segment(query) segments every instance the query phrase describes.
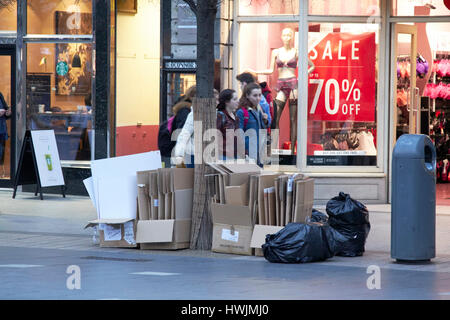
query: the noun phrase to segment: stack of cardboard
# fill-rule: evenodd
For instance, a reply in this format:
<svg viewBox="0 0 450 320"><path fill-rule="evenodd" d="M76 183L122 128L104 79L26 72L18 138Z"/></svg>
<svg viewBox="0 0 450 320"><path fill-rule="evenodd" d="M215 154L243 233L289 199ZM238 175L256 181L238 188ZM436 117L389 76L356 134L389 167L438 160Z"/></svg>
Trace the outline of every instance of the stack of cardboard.
<svg viewBox="0 0 450 320"><path fill-rule="evenodd" d="M211 205L211 209L213 224L213 232L212 251L216 252L249 255L253 254L250 244L254 224L249 206L249 174L261 172L261 168L254 164L208 164L216 171L213 175L215 182L215 190Z"/></svg>
<svg viewBox="0 0 450 320"><path fill-rule="evenodd" d="M307 217L311 215L314 198L314 179L306 177L301 174L296 174L292 175L279 175L273 179L261 180L258 188L263 188L263 192L259 189L260 197L258 221L254 228L250 247L255 248L255 255L262 255L261 247L265 240L265 235L276 233L286 225L291 222L306 222Z"/></svg>
<svg viewBox="0 0 450 320"><path fill-rule="evenodd" d="M136 185L137 177L136 172L142 170L153 170L161 168L161 157L159 151L153 151L144 153L126 156L91 161L91 166L92 176L83 181L94 206L97 211L97 219L89 222L86 227L98 227L99 233L100 247L129 247L133 248L137 247L136 240L136 218L137 207L136 202L137 194Z"/></svg>
<svg viewBox="0 0 450 320"><path fill-rule="evenodd" d="M180 168L170 168L137 172L138 200L138 216L136 242L140 244L140 249L179 249L188 248L190 244L190 233L192 212L194 177L194 169Z"/></svg>
<svg viewBox="0 0 450 320"><path fill-rule="evenodd" d="M290 222L305 222L307 216L311 215L314 197L314 180L299 174L291 175L262 171L259 167L251 165L241 165L209 164L215 171L215 195L212 201L211 208L213 224L213 236L212 251L226 253L252 255L254 250L256 255L262 255L261 246L265 241L265 235L277 232Z"/></svg>

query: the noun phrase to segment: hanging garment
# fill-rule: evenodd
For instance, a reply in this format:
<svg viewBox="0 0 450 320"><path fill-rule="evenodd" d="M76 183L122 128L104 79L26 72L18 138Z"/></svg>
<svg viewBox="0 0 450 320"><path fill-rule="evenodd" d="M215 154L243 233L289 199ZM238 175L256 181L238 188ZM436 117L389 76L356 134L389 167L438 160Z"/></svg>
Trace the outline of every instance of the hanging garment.
<svg viewBox="0 0 450 320"><path fill-rule="evenodd" d="M354 150L362 150L366 151L366 155L376 155L377 152L374 143L374 138L371 132L361 131L358 135L359 146Z"/></svg>

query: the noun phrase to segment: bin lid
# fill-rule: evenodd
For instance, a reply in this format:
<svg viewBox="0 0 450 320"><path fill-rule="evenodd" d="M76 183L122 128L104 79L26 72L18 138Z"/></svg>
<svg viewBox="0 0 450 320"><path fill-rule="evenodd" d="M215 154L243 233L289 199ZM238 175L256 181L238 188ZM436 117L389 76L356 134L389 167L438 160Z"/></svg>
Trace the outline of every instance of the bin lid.
<svg viewBox="0 0 450 320"><path fill-rule="evenodd" d="M425 147L428 146L431 153L432 158L427 160L435 161L436 157L436 152L435 147L431 139L427 135L421 134L404 134L399 137L396 143L393 152L393 158L423 159L425 159Z"/></svg>

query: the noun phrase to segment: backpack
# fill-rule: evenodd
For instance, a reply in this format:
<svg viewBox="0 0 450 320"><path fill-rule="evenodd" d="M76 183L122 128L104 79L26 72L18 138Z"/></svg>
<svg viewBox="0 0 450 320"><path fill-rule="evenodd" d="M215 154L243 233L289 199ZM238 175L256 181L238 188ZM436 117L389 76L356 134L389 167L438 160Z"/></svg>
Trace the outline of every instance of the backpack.
<svg viewBox="0 0 450 320"><path fill-rule="evenodd" d="M172 130L172 126L175 116L172 116L167 120L162 123L159 128L158 137L158 148L160 151L162 156L167 157L171 157L171 153L176 143L176 141L172 141L171 138Z"/></svg>
<svg viewBox="0 0 450 320"><path fill-rule="evenodd" d="M239 108L243 111L244 119L244 130L245 132L249 119L249 114L247 108L243 107L241 107Z"/></svg>

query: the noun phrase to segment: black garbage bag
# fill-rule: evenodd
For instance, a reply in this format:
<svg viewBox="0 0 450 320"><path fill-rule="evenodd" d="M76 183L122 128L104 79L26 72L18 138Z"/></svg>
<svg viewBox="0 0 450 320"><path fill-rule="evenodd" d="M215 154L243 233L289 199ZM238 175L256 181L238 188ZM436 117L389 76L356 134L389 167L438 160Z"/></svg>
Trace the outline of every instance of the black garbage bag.
<svg viewBox="0 0 450 320"><path fill-rule="evenodd" d="M262 245L264 256L269 262L290 263L302 263L320 261L333 257L340 246L340 242L347 240L325 223L312 222L307 224L301 223L290 223L276 233L267 235L265 244Z"/></svg>
<svg viewBox="0 0 450 320"><path fill-rule="evenodd" d="M326 206L326 211L329 217L328 221L329 225L346 238L347 240L342 243L335 255L350 257L361 256L365 250L365 243L370 230L369 213L365 205L358 201L351 198L350 195L340 192L338 196L329 200Z"/></svg>
<svg viewBox="0 0 450 320"><path fill-rule="evenodd" d="M328 221L328 215L325 213L319 211L315 209L312 209L312 212L310 220L312 222L327 223Z"/></svg>

